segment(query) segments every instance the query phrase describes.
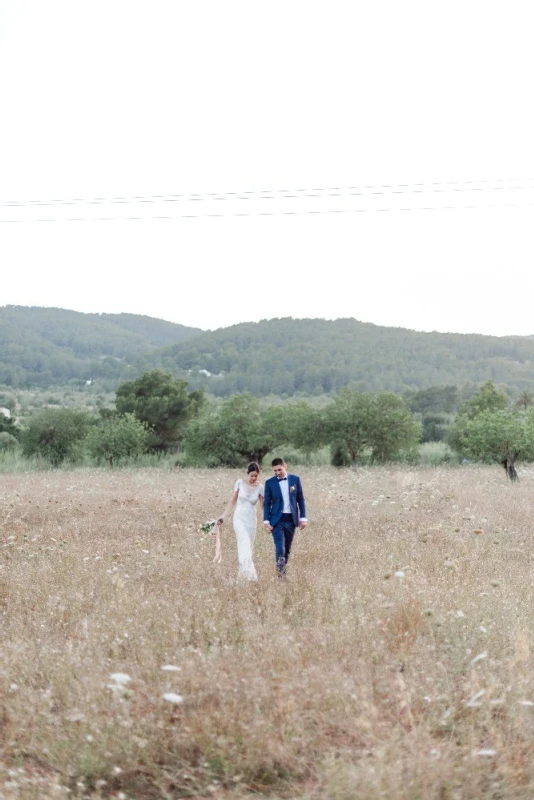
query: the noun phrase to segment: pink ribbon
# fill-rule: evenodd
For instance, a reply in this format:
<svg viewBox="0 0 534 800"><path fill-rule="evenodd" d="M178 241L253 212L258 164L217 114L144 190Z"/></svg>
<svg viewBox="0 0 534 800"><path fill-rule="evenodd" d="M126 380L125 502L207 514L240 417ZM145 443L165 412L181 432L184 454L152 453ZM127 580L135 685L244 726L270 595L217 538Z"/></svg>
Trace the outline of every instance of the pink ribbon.
<svg viewBox="0 0 534 800"><path fill-rule="evenodd" d="M219 522L216 522L214 530L211 534L215 536L215 555L212 563L221 563L222 559L221 545L220 528Z"/></svg>

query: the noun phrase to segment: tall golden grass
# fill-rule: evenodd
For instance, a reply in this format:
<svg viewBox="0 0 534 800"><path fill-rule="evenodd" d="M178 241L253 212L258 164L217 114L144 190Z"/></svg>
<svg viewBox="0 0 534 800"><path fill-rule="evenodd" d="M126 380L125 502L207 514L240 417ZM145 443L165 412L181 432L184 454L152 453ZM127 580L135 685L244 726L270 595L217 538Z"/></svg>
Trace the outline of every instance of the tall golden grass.
<svg viewBox="0 0 534 800"><path fill-rule="evenodd" d="M359 471L309 468L300 471L309 504L309 529L296 535L287 584L276 581L272 540L258 525L255 555L259 583L237 585L236 546L230 524L224 527L222 565L213 565L213 540L197 534L198 525L222 512L238 473L230 470L104 470L2 475L0 487L2 644L0 656L2 764L2 798L245 798L260 795L275 798L442 800L534 797L533 542L534 475L526 472L518 485L509 485L498 468L372 468ZM131 680L121 685L114 673L125 673Z"/></svg>

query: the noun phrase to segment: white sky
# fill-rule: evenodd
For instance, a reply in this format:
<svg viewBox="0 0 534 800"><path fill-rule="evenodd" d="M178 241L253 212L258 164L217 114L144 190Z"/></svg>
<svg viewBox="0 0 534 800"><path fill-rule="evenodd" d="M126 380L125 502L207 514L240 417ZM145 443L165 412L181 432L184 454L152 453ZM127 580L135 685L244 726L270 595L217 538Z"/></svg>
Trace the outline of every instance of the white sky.
<svg viewBox="0 0 534 800"><path fill-rule="evenodd" d="M531 3L511 0L322 0L0 0L0 304L59 306L83 311L140 313L208 329L275 316L347 318L418 329L503 334L534 334L534 116L531 112L533 63ZM25 201L164 196L163 202L30 205ZM242 199L171 200L170 195L265 191L275 193ZM349 194L346 187L386 186L407 184L406 194ZM343 193L316 191L322 197L283 197L279 190L320 189L342 187ZM422 186L426 193L413 193L414 184L447 182L448 186Z"/></svg>

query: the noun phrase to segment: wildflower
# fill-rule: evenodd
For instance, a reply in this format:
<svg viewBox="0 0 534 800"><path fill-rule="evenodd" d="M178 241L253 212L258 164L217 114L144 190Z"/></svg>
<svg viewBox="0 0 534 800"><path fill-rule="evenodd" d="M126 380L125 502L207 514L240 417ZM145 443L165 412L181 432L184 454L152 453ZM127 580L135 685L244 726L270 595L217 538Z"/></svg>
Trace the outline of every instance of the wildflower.
<svg viewBox="0 0 534 800"><path fill-rule="evenodd" d="M182 703L183 703L183 697L180 695L173 693L164 693L162 696L163 699L170 703L178 705Z"/></svg>
<svg viewBox="0 0 534 800"><path fill-rule="evenodd" d="M76 722L81 721L85 718L84 714L78 711L75 711L70 714L66 716L66 720L72 722Z"/></svg>
<svg viewBox="0 0 534 800"><path fill-rule="evenodd" d="M456 615L457 617L462 618L465 616L464 612L461 610L457 610Z"/></svg>
<svg viewBox="0 0 534 800"><path fill-rule="evenodd" d="M170 672L177 672L181 670L182 669L178 666L172 665L165 665L161 667L162 672L163 671Z"/></svg>
<svg viewBox="0 0 534 800"><path fill-rule="evenodd" d="M128 674L117 672L119 673L111 673L110 677L115 683L116 685L120 685L125 686L130 682L131 678Z"/></svg>
<svg viewBox="0 0 534 800"><path fill-rule="evenodd" d="M475 657L471 660L470 665L472 666L479 662L480 661L485 659L488 657L488 653L485 651Z"/></svg>
<svg viewBox="0 0 534 800"><path fill-rule="evenodd" d="M482 705L479 701L479 700L485 693L485 689L481 689L468 701L464 704L468 707L478 707Z"/></svg>
<svg viewBox="0 0 534 800"><path fill-rule="evenodd" d="M518 704L523 706L530 707L534 706L534 702L533 701L525 700L521 700L523 701L518 701Z"/></svg>
<svg viewBox="0 0 534 800"><path fill-rule="evenodd" d="M399 571L394 572L394 577L400 578L404 578L405 576L405 572L401 570L397 570Z"/></svg>
<svg viewBox="0 0 534 800"><path fill-rule="evenodd" d="M488 757L492 757L497 755L497 751L493 749L489 748L485 748L478 751L473 752L473 755L476 756Z"/></svg>

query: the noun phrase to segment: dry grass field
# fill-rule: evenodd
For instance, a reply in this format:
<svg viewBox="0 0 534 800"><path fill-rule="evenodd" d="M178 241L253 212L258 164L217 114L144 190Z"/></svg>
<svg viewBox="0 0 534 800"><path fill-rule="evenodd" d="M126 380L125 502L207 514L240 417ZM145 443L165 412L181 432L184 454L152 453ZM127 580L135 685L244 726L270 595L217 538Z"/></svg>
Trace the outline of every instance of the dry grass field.
<svg viewBox="0 0 534 800"><path fill-rule="evenodd" d="M451 800L534 797L533 542L534 474L526 471L518 485L508 485L501 469L469 468L379 468L359 470L299 469L309 503L310 528L296 537L287 584L276 581L271 538L258 526L256 557L258 584L236 585L236 548L231 525L225 526L222 565L213 565L213 540L199 536L197 526L222 511L238 473L234 471L97 470L0 476L0 599L1 611L0 700L1 798L239 798ZM121 684L115 673L125 673L131 680Z"/></svg>

